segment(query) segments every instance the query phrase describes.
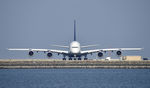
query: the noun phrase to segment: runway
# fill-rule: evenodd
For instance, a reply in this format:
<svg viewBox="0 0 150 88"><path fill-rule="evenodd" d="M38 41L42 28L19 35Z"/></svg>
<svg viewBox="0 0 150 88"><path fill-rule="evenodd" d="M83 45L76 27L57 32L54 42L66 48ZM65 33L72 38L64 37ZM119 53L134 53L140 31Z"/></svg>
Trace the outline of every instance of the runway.
<svg viewBox="0 0 150 88"><path fill-rule="evenodd" d="M70 60L64 61L60 59L0 59L0 69L21 69L19 68L25 69L36 68L34 69L41 68L51 68L49 69L56 68L102 68L117 69L121 68L130 69L142 68L146 69L147 67L149 70L150 66L150 61L113 61L91 60L85 60L77 61L79 60L74 60L68 61Z"/></svg>

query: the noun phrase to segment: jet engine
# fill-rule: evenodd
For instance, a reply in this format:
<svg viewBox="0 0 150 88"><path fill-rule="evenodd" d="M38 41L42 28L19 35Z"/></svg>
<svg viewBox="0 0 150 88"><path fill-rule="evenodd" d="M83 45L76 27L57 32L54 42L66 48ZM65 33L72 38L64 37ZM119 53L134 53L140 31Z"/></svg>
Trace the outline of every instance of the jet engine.
<svg viewBox="0 0 150 88"><path fill-rule="evenodd" d="M52 53L47 53L48 58L49 57L52 57Z"/></svg>
<svg viewBox="0 0 150 88"><path fill-rule="evenodd" d="M33 56L34 52L33 51L29 51L29 55L32 56Z"/></svg>
<svg viewBox="0 0 150 88"><path fill-rule="evenodd" d="M100 51L98 54L99 57L102 57L103 55L102 51L101 53Z"/></svg>
<svg viewBox="0 0 150 88"><path fill-rule="evenodd" d="M119 57L122 53L121 51L117 51L116 53Z"/></svg>

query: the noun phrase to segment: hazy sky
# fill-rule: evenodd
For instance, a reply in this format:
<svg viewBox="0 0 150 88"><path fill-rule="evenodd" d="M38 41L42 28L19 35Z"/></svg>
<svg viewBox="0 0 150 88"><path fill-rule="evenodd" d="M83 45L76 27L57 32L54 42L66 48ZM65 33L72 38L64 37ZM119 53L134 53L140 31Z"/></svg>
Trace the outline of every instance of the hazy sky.
<svg viewBox="0 0 150 88"><path fill-rule="evenodd" d="M45 54L41 53L37 54L36 52L34 57L29 57L28 52L20 51L9 51L5 48L42 48L59 49L59 48L50 46L54 44L64 45L68 45L73 39L73 20L76 19L77 23L77 39L82 45L95 44L99 44L99 46L92 48L88 49L103 48L132 48L141 47L145 49L141 51L131 51L127 52L127 51L123 52L124 55L141 55L144 57L150 57L149 51L150 49L150 0L0 0L0 58L47 58ZM54 59L58 57L57 55L54 55Z"/></svg>

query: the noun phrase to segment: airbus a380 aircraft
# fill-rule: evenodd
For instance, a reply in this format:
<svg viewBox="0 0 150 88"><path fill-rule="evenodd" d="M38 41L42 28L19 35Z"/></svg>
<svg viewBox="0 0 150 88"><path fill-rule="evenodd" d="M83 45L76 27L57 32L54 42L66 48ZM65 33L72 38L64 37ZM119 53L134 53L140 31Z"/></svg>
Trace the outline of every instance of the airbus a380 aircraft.
<svg viewBox="0 0 150 88"><path fill-rule="evenodd" d="M34 51L39 52L45 52L43 53L47 52L47 56L50 57L52 56L52 53L58 53L58 55L61 54L63 55L63 60L66 60L66 56L68 56L70 61L71 60L74 58L76 58L74 59L78 58L76 59L81 60L81 57L84 56L84 60L85 60L89 59L87 58L87 54L97 53L99 57L102 57L104 52L113 51L111 52L116 51L116 54L120 56L122 53L122 51L127 50L140 50L143 48L116 48L102 49L88 50L82 51L81 48L89 47L94 46L96 45L93 45L81 46L79 42L77 41L76 40L76 22L74 19L74 42L73 40L70 44L70 46L66 46L56 45L55 46L67 48L70 50L67 51L61 50L45 49L39 49L23 48L10 48L7 50L16 50L25 51L29 51L29 55L32 56L33 56L34 52Z"/></svg>

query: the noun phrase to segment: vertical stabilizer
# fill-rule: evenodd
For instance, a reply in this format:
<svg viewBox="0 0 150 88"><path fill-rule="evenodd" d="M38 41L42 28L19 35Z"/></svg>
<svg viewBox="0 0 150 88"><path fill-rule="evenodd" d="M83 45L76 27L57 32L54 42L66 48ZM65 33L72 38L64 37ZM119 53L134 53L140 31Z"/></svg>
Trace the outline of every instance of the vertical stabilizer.
<svg viewBox="0 0 150 88"><path fill-rule="evenodd" d="M76 20L74 20L74 41L76 41Z"/></svg>

